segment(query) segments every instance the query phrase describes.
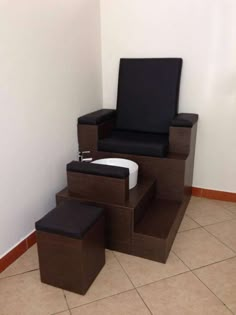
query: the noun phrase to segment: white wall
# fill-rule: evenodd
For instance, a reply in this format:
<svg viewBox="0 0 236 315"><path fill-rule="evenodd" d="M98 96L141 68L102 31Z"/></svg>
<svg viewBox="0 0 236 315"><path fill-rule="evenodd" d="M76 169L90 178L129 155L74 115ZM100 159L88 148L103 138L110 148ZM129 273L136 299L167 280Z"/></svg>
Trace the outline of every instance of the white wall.
<svg viewBox="0 0 236 315"><path fill-rule="evenodd" d="M101 0L102 42L103 88L103 101L104 107L115 107L116 103L118 62L120 57L182 57L184 61L182 76L180 100L179 107L181 112L191 112L200 114L194 175L194 186L232 192L236 192L236 169L235 165L236 149L236 46L235 38L236 28L236 4L234 0L167 0L163 1L155 0Z"/></svg>
<svg viewBox="0 0 236 315"><path fill-rule="evenodd" d="M102 102L100 40L100 9L98 0L23 0L19 1L11 0L0 0L0 146L1 150L0 159L0 257L35 228L33 223L55 205L55 193L64 187L66 183L65 164L76 157L77 150L76 131L76 120L79 115L97 109Z"/></svg>

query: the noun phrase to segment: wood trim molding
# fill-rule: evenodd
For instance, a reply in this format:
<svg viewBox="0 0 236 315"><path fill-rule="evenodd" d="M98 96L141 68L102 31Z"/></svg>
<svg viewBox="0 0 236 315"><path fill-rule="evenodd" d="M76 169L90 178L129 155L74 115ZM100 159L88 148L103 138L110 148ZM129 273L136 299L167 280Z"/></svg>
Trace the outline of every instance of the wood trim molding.
<svg viewBox="0 0 236 315"><path fill-rule="evenodd" d="M3 257L0 260L0 273L6 269L9 266L16 260L32 246L36 243L36 233L34 232L31 234L21 242Z"/></svg>
<svg viewBox="0 0 236 315"><path fill-rule="evenodd" d="M232 202L236 202L236 193L227 192L214 190L207 189L196 187L192 187L192 195L197 197L201 197L205 198L218 200Z"/></svg>

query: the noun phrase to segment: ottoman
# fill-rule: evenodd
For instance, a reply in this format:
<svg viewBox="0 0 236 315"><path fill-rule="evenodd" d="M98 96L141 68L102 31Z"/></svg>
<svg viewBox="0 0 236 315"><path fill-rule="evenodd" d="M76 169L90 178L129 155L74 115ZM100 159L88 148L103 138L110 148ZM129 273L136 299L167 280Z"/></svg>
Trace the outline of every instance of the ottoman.
<svg viewBox="0 0 236 315"><path fill-rule="evenodd" d="M104 232L104 213L102 208L92 206L83 204L76 200L68 200L58 206L47 214L35 224L39 259L41 282L77 293L84 295L94 280L105 263Z"/></svg>

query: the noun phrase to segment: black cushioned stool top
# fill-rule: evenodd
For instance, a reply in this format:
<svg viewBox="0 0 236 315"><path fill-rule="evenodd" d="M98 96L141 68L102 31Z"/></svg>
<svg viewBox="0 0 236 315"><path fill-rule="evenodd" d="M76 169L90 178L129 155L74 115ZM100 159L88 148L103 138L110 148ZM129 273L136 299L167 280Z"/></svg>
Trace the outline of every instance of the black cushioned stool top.
<svg viewBox="0 0 236 315"><path fill-rule="evenodd" d="M61 204L57 207L51 211L38 221L35 224L36 230L44 231L45 232L67 236L72 238L81 239L91 227L102 215L104 210L101 208L83 204L76 200L68 200Z"/></svg>

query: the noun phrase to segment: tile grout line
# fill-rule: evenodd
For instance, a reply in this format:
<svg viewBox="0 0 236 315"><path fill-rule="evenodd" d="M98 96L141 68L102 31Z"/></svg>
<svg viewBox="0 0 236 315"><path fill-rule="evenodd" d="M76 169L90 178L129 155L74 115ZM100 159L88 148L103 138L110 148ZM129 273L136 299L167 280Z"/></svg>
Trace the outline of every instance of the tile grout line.
<svg viewBox="0 0 236 315"><path fill-rule="evenodd" d="M71 311L70 310L68 302L66 297L65 290L61 290L63 291L63 295L68 309L70 315L72 315Z"/></svg>
<svg viewBox="0 0 236 315"><path fill-rule="evenodd" d="M205 225L203 225L199 223L193 218L186 213L185 215L186 215L197 224L199 225L198 227L189 229L190 230L193 230L198 228L202 228L213 225L222 223L227 222L234 220L236 220L236 216L235 218L228 219L221 221ZM177 233L181 233L189 230L185 230L186 231L181 231Z"/></svg>
<svg viewBox="0 0 236 315"><path fill-rule="evenodd" d="M153 315L153 314L148 306L142 297L132 281L124 268L117 257L113 251L113 254L117 261L120 266L126 275L127 277L130 281L134 288L134 289L144 304L151 315Z"/></svg>
<svg viewBox="0 0 236 315"><path fill-rule="evenodd" d="M232 221L236 221L236 217L234 218L229 219L214 223L208 224L201 227L206 227L219 224Z"/></svg>
<svg viewBox="0 0 236 315"><path fill-rule="evenodd" d="M193 228L191 228L186 230L180 231L178 229L177 234L189 231L195 230L199 228L201 228L201 226Z"/></svg>
<svg viewBox="0 0 236 315"><path fill-rule="evenodd" d="M177 232L177 234L183 233L194 230L198 229L202 229L206 232L211 236L213 237L223 245L233 252L236 256L236 251L230 247L225 243L209 231L206 229L204 228L210 225L205 226L201 226L201 225L197 228L195 228L183 231ZM209 226L221 223L228 222L232 221L232 219L230 220L224 221L213 224L212 224ZM172 251L176 254L173 250Z"/></svg>
<svg viewBox="0 0 236 315"><path fill-rule="evenodd" d="M191 273L207 288L220 302L229 310L232 315L234 315L234 312L226 305L228 304L226 304L212 291L199 277L193 272Z"/></svg>
<svg viewBox="0 0 236 315"><path fill-rule="evenodd" d="M82 304L77 306L72 306L74 307L69 308L69 310L73 310L78 308L92 304L96 302L104 300L109 298L112 297L123 294L124 293L129 292L134 290L134 288L133 288L131 289L130 289L117 293L111 295L96 299L92 301L85 303Z"/></svg>
<svg viewBox="0 0 236 315"><path fill-rule="evenodd" d="M225 206L223 204L222 207L234 215L235 215L235 210L232 210L231 208L231 210ZM236 206L236 202L234 202L235 204Z"/></svg>
<svg viewBox="0 0 236 315"><path fill-rule="evenodd" d="M0 276L0 281L4 279L6 279L21 275L25 274L39 270L39 268L35 268L37 269L34 269L18 273L15 273L17 274L1 277Z"/></svg>
<svg viewBox="0 0 236 315"><path fill-rule="evenodd" d="M203 266L199 267L200 268L191 269L187 266L181 258L172 250L176 256L180 259L185 266L189 268L191 273L198 278L201 283L211 292L212 292L213 295L216 296L217 299L221 302L222 302L225 307L233 314L234 314L222 300L207 286L195 273L194 271L201 269L205 267L209 266L229 260L234 258L236 257L230 257L220 261L216 262Z"/></svg>
<svg viewBox="0 0 236 315"><path fill-rule="evenodd" d="M70 311L68 309L54 313L50 314L51 315L59 315L65 312L66 312Z"/></svg>
<svg viewBox="0 0 236 315"><path fill-rule="evenodd" d="M150 309L146 303L137 289L136 287L135 290L139 296L141 300L142 300L144 304L147 308L151 315L153 315L153 314Z"/></svg>
<svg viewBox="0 0 236 315"><path fill-rule="evenodd" d="M230 247L225 243L217 237L211 233L211 232L207 230L203 227L203 228L208 234L212 236L222 244L230 250L236 255L236 254L235 250Z"/></svg>
<svg viewBox="0 0 236 315"><path fill-rule="evenodd" d="M193 272L200 269L210 266L221 263L222 262L227 261L233 259L235 259L236 257L236 255L228 258L224 258L226 259L220 260L212 263L206 264L208 265L203 265L203 266L191 269L190 270L190 271L194 271Z"/></svg>
<svg viewBox="0 0 236 315"><path fill-rule="evenodd" d="M198 278L201 283L219 300L232 314L234 314L229 308L214 292L203 282L198 277L194 272L195 270L206 267L206 266L201 267L196 269L191 270L174 252L174 253L180 260L189 270L185 272L181 273L165 278L155 281L154 282L143 285L136 288L135 286L135 289L136 291L144 303L147 307L151 314L153 314L152 313L149 308L144 301L142 297L137 289L140 288L144 287L148 285L156 283L160 281L164 281L164 280L179 276L180 275L187 274L185 273L190 273ZM134 286L134 284L133 283L126 272L123 267L117 259L117 260L126 274L129 279ZM235 258L233 257L232 257L224 260L223 261ZM213 263L211 265L222 262L220 260L219 262ZM115 253L114 255L116 256Z"/></svg>
<svg viewBox="0 0 236 315"><path fill-rule="evenodd" d="M223 260L219 261L206 265L193 269L191 269L187 266L181 258L172 250L176 256L180 259L185 266L189 268L191 270L189 270L193 275L197 277L202 284L223 304L232 314L234 314L224 302L209 288L195 273L194 271L196 271L203 268L220 263L224 261L226 261L234 258L236 257L230 257Z"/></svg>
<svg viewBox="0 0 236 315"><path fill-rule="evenodd" d="M230 247L225 243L206 229L205 228L205 227L214 225L219 224L226 222L230 222L234 220L236 220L236 218L233 218L226 220L214 223L213 223L206 225L202 225L196 221L191 216L190 217L186 211L185 214L186 215L196 223L200 226L198 228L200 228L205 229L203 230L207 232L207 233L211 235L221 243L224 245L234 253L236 254L236 251ZM191 229L183 231L177 232L179 233L183 233L189 231L196 230L197 228L192 228L194 229Z"/></svg>
<svg viewBox="0 0 236 315"><path fill-rule="evenodd" d="M171 278L186 274L186 273L190 273L191 271L192 270L187 270L187 271L179 273L180 274L176 274L168 277L162 278L158 280L145 284L141 285L136 287L137 289L142 288L146 286L150 285L166 280L171 279Z"/></svg>
<svg viewBox="0 0 236 315"><path fill-rule="evenodd" d="M172 249L172 251L183 263L186 267L188 267L189 271L193 271L206 267L219 263L225 261L236 258L236 253L234 256L230 257L220 260L218 260L214 262L204 265L199 267L193 268L192 269L186 265L186 263L184 263L184 262Z"/></svg>

